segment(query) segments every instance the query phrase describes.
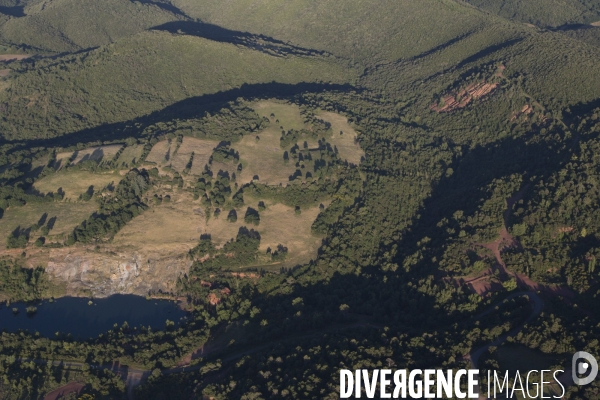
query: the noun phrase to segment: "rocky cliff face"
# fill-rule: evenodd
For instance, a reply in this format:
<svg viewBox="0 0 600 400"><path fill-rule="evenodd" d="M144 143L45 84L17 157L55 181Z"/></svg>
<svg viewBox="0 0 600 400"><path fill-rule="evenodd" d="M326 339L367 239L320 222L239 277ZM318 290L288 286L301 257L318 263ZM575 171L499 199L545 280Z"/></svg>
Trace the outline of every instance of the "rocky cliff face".
<svg viewBox="0 0 600 400"><path fill-rule="evenodd" d="M144 296L151 292L169 292L173 290L178 277L187 272L191 264L190 260L181 253L176 256L150 252L137 251L129 253L105 252L82 248L66 248L62 249L53 249L47 254L46 271L56 281L66 283L66 295L75 296L91 295L95 297L104 297L114 294L135 294ZM37 257L32 257L28 263L33 263Z"/></svg>

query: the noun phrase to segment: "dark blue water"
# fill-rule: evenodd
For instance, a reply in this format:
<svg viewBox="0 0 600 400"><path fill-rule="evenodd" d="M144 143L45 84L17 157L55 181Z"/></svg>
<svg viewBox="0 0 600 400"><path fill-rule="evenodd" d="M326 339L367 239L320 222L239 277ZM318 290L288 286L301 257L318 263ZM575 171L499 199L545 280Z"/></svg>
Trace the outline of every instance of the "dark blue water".
<svg viewBox="0 0 600 400"><path fill-rule="evenodd" d="M0 303L0 331L5 329L9 332L14 332L20 329L27 330L31 333L39 332L42 336L53 338L57 332L64 334L70 334L75 338L85 339L97 336L113 328L115 323L120 327L126 322L131 329L142 325L146 327L150 326L153 330L165 330L167 319L177 324L181 322L187 313L180 309L176 302L164 300L147 300L143 297L132 295L114 295L103 299L97 299L66 297L57 299L53 302L45 301L36 303L37 311L32 315L27 315L26 309L28 305L21 303L13 303L7 307L5 303ZM18 308L19 312L16 316L13 312L13 308ZM87 304L91 300L93 305Z"/></svg>

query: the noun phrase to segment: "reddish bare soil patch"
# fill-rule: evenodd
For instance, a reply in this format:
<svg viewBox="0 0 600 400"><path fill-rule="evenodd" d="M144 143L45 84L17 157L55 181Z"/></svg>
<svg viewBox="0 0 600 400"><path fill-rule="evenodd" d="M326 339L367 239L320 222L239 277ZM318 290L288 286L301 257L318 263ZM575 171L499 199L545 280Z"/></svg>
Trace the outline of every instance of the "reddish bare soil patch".
<svg viewBox="0 0 600 400"><path fill-rule="evenodd" d="M510 119L510 122L512 122L519 118L522 115L528 115L532 113L533 111L533 107L529 104L525 104L520 111L514 111Z"/></svg>
<svg viewBox="0 0 600 400"><path fill-rule="evenodd" d="M476 293L483 297L490 293L501 290L502 288L501 284L494 280L494 268L489 268L476 275L464 277L459 277L452 279L456 287L466 286L475 293Z"/></svg>
<svg viewBox="0 0 600 400"><path fill-rule="evenodd" d="M481 98L493 92L499 85L498 83L492 83L480 82L478 83L471 84L464 89L457 93L456 92L450 93L442 98L441 105L433 103L430 107L431 110L439 113L446 112L451 112L463 108L473 100Z"/></svg>
<svg viewBox="0 0 600 400"><path fill-rule="evenodd" d="M574 297L574 293L566 287L560 286L554 286L544 285L532 280L532 279L525 275L521 274L512 274L516 277L517 283L520 287L525 287L531 290L536 291L542 291L556 296L560 296L571 299Z"/></svg>
<svg viewBox="0 0 600 400"><path fill-rule="evenodd" d="M559 227L557 231L560 233L568 233L572 231L573 231L574 228L572 227Z"/></svg>
<svg viewBox="0 0 600 400"><path fill-rule="evenodd" d="M231 272L232 276L240 278L246 278L255 279L259 279L259 275L255 273L241 273Z"/></svg>
<svg viewBox="0 0 600 400"><path fill-rule="evenodd" d="M75 393L79 394L85 386L78 382L71 382L45 395L43 399L46 400L56 400L64 397L71 393Z"/></svg>
<svg viewBox="0 0 600 400"><path fill-rule="evenodd" d="M3 54L5 55L0 55L0 62L5 61L21 60L24 59L31 57L33 55L23 54Z"/></svg>
<svg viewBox="0 0 600 400"><path fill-rule="evenodd" d="M212 293L210 293L207 297L209 301L210 304L214 306L216 305L220 302L220 298L217 297L216 294Z"/></svg>
<svg viewBox="0 0 600 400"><path fill-rule="evenodd" d="M496 260L496 265L488 269L473 277L466 277L454 278L455 284L468 286L474 292L484 297L488 293L504 289L500 282L492 281L494 269L498 268L504 277L514 277L519 287L534 291L543 291L552 295L562 296L566 298L572 298L573 294L567 287L544 285L534 281L526 275L512 272L507 269L501 255L504 250L511 248L518 248L522 245L508 232L506 225L511 214L513 205L521 199L528 186L528 185L514 195L506 200L507 209L504 214L504 225L499 232L499 237L492 242L486 243L477 243L476 245L488 249L493 253ZM566 231L570 231L567 226Z"/></svg>
<svg viewBox="0 0 600 400"><path fill-rule="evenodd" d="M535 110L531 104L525 104L520 111L514 111L511 115L510 122L512 122L523 116L525 120L530 120L532 114ZM544 113L538 113L537 120L538 124L544 124L551 120L551 119L545 116Z"/></svg>
<svg viewBox="0 0 600 400"><path fill-rule="evenodd" d="M467 284L468 288L475 293L483 297L484 297L489 293L493 293L499 291L503 289L503 287L500 283L496 281L492 281L490 277L486 277L484 278Z"/></svg>
<svg viewBox="0 0 600 400"><path fill-rule="evenodd" d="M4 77L8 76L11 70L9 69L3 69L1 70L0 71L0 77Z"/></svg>

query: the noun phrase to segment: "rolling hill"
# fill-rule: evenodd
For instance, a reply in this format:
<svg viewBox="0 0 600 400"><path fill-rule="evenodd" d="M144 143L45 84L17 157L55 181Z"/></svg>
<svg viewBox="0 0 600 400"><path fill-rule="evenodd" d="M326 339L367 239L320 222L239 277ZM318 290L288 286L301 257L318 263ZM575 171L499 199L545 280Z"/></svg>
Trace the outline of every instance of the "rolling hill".
<svg viewBox="0 0 600 400"><path fill-rule="evenodd" d="M21 2L11 8L18 7L22 8L22 16L12 16L0 24L0 40L6 43L27 48L31 51L54 52L71 52L107 44L123 37L127 37L157 25L186 18L178 10L167 3L120 0L82 1L68 0L36 1Z"/></svg>
<svg viewBox="0 0 600 400"><path fill-rule="evenodd" d="M0 95L4 108L4 135L7 139L52 137L103 124L130 120L161 109L186 98L225 91L247 84L275 82L291 84L316 81L342 83L352 81L354 73L346 67L329 58L298 56L279 56L250 48L188 35L180 35L162 31L147 31L95 50L54 59L50 58L37 60L23 72L8 78L7 87Z"/></svg>
<svg viewBox="0 0 600 400"><path fill-rule="evenodd" d="M532 24L543 28L550 27L558 27L566 25L589 24L600 20L600 5L597 1L591 0L562 1L556 0L532 0L528 1L518 0L484 1L486 0L465 0L469 3L482 9L511 20Z"/></svg>

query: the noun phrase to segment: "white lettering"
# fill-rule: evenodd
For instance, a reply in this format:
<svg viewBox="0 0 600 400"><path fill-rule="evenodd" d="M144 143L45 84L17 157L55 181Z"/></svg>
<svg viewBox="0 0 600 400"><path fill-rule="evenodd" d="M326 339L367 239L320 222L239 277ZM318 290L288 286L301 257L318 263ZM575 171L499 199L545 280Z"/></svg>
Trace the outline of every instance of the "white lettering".
<svg viewBox="0 0 600 400"><path fill-rule="evenodd" d="M494 385L493 383L494 389L494 398L497 397L496 390L497 386L499 390L502 395L502 393L506 384L506 397L508 397L508 393L509 389L508 384L508 371L506 371L504 379L502 384L501 386L498 380L497 371L494 371Z"/></svg>
<svg viewBox="0 0 600 400"><path fill-rule="evenodd" d="M466 393L462 392L460 389L460 380L462 376L466 375L466 370L458 370L455 376L454 383L454 390L457 398L466 398Z"/></svg>
<svg viewBox="0 0 600 400"><path fill-rule="evenodd" d="M534 382L530 384L535 387L535 394L533 395L531 394L529 389L530 383L530 374L534 373L538 373L538 371L536 370L533 370L529 371L526 377L526 381L527 383L526 388L527 392L527 396L531 398L537 398L539 394L539 384L534 381ZM543 384L542 386L542 392L543 390Z"/></svg>
<svg viewBox="0 0 600 400"><path fill-rule="evenodd" d="M561 398L561 399L564 397L565 393L565 388L560 381L556 376L556 374L560 371L561 373L565 373L564 372L563 370L558 370L554 372L553 376L555 381L560 385L562 392L562 394L558 396L555 396L553 397L558 399Z"/></svg>
<svg viewBox="0 0 600 400"><path fill-rule="evenodd" d="M447 378L442 370L437 370L437 398L443 398L442 389L443 389L446 397L451 398L453 397L452 384L452 370L447 370Z"/></svg>
<svg viewBox="0 0 600 400"><path fill-rule="evenodd" d="M393 377L395 388L393 394L393 398L400 398L400 390L402 390L402 398L407 398L406 377L406 370L396 370Z"/></svg>
<svg viewBox="0 0 600 400"><path fill-rule="evenodd" d="M432 379L432 375L435 375L436 371L432 369L427 369L424 373L424 398L435 398L435 394L431 393L432 386L433 386L435 382L433 378Z"/></svg>
<svg viewBox="0 0 600 400"><path fill-rule="evenodd" d="M468 373L468 398L475 398L475 399L479 398L479 397L478 393L475 393L475 389L478 388L478 382L479 384L477 377L479 373L479 370L469 370Z"/></svg>
<svg viewBox="0 0 600 400"><path fill-rule="evenodd" d="M514 380L513 387L511 393L510 398L513 398L515 390L516 391L517 390L521 391L524 398L525 396L525 389L523 388L523 384L521 379L519 371L517 370L515 377L515 382ZM517 388L517 380L518 380L520 388L518 390Z"/></svg>
<svg viewBox="0 0 600 400"><path fill-rule="evenodd" d="M385 370L381 370L380 377L380 398L391 398L391 394L387 392L387 387L391 384L391 380L386 378L391 374L391 370L387 369L383 369Z"/></svg>
<svg viewBox="0 0 600 400"><path fill-rule="evenodd" d="M368 370L363 370L363 377L365 389L366 394L367 398L374 398L375 396L376 386L379 369L378 371L377 369L373 371L372 380L369 379L369 377Z"/></svg>
<svg viewBox="0 0 600 400"><path fill-rule="evenodd" d="M552 382L548 381L544 381L544 373L547 372L551 372L551 370L542 370L541 373L541 397L542 399L547 398L551 398L551 396L544 396L544 386L545 384L549 384Z"/></svg>
<svg viewBox="0 0 600 400"><path fill-rule="evenodd" d="M410 396L416 398L421 398L422 396L422 381L418 379L415 382L415 375L421 375L423 370L417 369L410 372L409 377L409 388L408 386L409 394ZM415 386L417 390L416 392L415 390Z"/></svg>
<svg viewBox="0 0 600 400"><path fill-rule="evenodd" d="M353 376L351 371L343 369L344 370L340 370L340 398L349 398L352 394L353 380Z"/></svg>

